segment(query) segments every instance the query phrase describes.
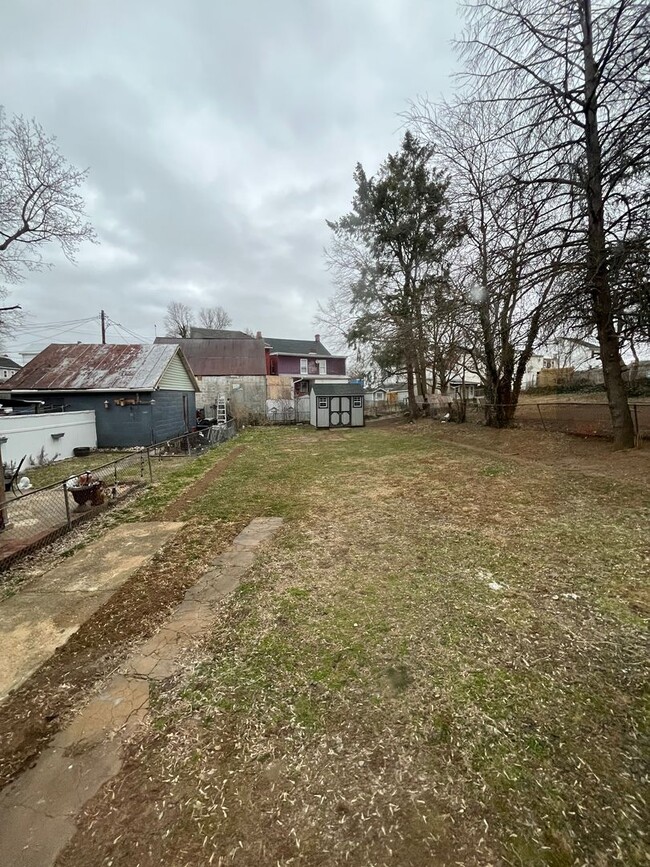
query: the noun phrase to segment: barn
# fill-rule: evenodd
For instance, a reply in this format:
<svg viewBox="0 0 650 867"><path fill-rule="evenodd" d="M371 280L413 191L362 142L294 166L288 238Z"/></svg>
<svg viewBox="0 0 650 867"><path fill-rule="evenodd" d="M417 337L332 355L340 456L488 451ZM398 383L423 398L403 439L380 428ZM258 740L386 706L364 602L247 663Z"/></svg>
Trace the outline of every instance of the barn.
<svg viewBox="0 0 650 867"><path fill-rule="evenodd" d="M320 383L316 382L312 386L310 394L310 424L317 428L335 428L364 426L364 390L363 385L355 383Z"/></svg>

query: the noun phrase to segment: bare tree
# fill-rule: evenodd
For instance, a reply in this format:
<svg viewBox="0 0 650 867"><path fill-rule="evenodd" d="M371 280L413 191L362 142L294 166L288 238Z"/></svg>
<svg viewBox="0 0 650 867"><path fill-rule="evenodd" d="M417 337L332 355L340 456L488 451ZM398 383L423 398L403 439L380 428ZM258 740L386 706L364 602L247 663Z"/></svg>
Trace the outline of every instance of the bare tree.
<svg viewBox="0 0 650 867"><path fill-rule="evenodd" d="M232 321L231 317L223 307L218 306L212 307L201 307L198 313L198 321L200 325L206 328L218 330L228 328L232 325Z"/></svg>
<svg viewBox="0 0 650 867"><path fill-rule="evenodd" d="M194 322L194 316L193 312L189 306L181 302L173 301L168 304L166 316L164 318L164 323L168 336L186 338L190 338L190 329Z"/></svg>
<svg viewBox="0 0 650 867"><path fill-rule="evenodd" d="M524 172L519 152L521 143L517 123L506 107L464 102L435 106L424 100L412 106L409 117L434 146L437 159L451 176L451 195L457 210L465 214L466 232L454 265L454 279L465 300L466 311L458 310L452 324L461 331L454 343L463 347L463 361L471 354L474 369L481 375L486 389L488 423L500 427L509 425L514 417L526 366L539 340L551 334L557 321L557 298L564 274L560 266L568 264L567 230L556 227L556 192L550 183L543 189L514 182L513 172Z"/></svg>
<svg viewBox="0 0 650 867"><path fill-rule="evenodd" d="M23 321L24 317L20 305L9 305L7 306L0 306L0 347L2 349L3 341L12 334L16 326L20 325ZM8 291L0 286L0 304L3 304L8 297Z"/></svg>
<svg viewBox="0 0 650 867"><path fill-rule="evenodd" d="M55 138L47 135L36 121L15 117L7 122L0 108L0 279L7 283L16 283L24 279L25 273L51 266L43 260L42 249L49 242L57 243L68 260L73 261L79 245L86 240L95 241L95 233L86 218L84 201L79 191L87 176L87 170L79 170L68 163L58 150Z"/></svg>
<svg viewBox="0 0 650 867"><path fill-rule="evenodd" d="M532 135L526 151L529 168L525 183L561 185L583 217L581 225L574 230L573 241L582 241L584 281L597 334L616 447L633 447L634 429L627 400L611 282L610 245L634 223L637 212L648 202L647 174L650 151L650 78L647 73L650 14L645 0L477 0L465 7L469 26L461 48L468 61L466 79L474 86L468 98L491 106L510 105L523 133Z"/></svg>

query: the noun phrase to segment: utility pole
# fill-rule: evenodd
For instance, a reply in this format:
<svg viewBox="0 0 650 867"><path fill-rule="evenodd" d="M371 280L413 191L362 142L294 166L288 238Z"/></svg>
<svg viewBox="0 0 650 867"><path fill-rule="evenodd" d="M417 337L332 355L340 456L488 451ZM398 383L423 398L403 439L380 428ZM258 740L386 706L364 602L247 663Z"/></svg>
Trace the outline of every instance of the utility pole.
<svg viewBox="0 0 650 867"><path fill-rule="evenodd" d="M0 470L2 470L2 487L0 490L0 531L6 529L8 522L6 506L6 497L4 481L4 466L1 453L1 445L0 447Z"/></svg>
<svg viewBox="0 0 650 867"><path fill-rule="evenodd" d="M102 344L106 344L106 320L105 311L101 310L100 316L101 320L101 333L102 341L101 339Z"/></svg>

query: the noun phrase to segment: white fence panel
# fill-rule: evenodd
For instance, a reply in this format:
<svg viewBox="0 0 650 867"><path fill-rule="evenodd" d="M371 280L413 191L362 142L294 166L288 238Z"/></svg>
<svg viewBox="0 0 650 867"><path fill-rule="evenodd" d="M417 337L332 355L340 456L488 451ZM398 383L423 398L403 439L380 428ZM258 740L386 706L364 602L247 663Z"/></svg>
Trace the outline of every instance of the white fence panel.
<svg viewBox="0 0 650 867"><path fill-rule="evenodd" d="M73 456L73 449L79 447L97 448L95 412L90 410L74 412L48 413L30 415L8 414L0 415L0 439L3 463L17 465L25 455L24 469L39 462L39 455L48 460L61 460Z"/></svg>

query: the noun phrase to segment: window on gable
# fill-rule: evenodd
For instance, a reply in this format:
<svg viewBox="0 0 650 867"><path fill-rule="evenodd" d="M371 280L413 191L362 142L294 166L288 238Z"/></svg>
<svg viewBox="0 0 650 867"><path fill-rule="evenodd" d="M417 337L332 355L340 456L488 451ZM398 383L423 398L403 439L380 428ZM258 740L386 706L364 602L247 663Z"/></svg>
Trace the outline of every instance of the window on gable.
<svg viewBox="0 0 650 867"><path fill-rule="evenodd" d="M328 398L326 397L318 397L318 408L321 409L326 409L328 406Z"/></svg>
<svg viewBox="0 0 650 867"><path fill-rule="evenodd" d="M353 396L353 402L352 404L353 408L361 408L363 405L363 400L362 396Z"/></svg>
<svg viewBox="0 0 650 867"><path fill-rule="evenodd" d="M308 373L308 359L304 358L300 358L300 371L301 375L307 375Z"/></svg>

